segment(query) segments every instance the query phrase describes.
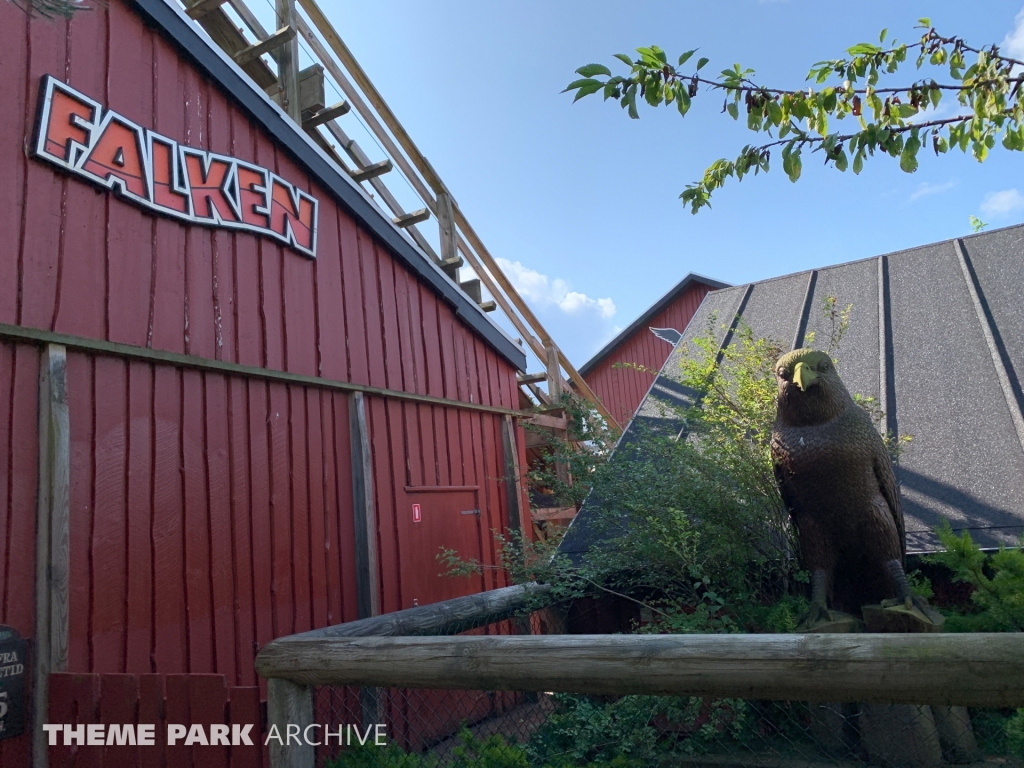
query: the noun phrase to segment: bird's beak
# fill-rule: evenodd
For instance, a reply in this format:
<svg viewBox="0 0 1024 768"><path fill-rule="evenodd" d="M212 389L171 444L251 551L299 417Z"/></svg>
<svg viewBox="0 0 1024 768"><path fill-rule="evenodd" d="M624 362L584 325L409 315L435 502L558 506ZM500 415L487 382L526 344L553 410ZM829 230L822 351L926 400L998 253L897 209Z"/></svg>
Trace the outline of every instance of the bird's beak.
<svg viewBox="0 0 1024 768"><path fill-rule="evenodd" d="M802 391L806 392L812 386L816 385L818 377L811 367L802 362L798 362L794 368L793 381Z"/></svg>

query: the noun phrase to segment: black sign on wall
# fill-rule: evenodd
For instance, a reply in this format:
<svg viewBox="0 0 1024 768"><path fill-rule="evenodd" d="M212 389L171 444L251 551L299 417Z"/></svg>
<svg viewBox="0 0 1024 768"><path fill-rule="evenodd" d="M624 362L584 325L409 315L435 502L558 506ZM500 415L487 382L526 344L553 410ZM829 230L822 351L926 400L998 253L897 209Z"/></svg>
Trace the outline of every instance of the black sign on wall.
<svg viewBox="0 0 1024 768"><path fill-rule="evenodd" d="M27 643L13 627L0 624L0 741L19 736L25 731L26 710L25 691Z"/></svg>

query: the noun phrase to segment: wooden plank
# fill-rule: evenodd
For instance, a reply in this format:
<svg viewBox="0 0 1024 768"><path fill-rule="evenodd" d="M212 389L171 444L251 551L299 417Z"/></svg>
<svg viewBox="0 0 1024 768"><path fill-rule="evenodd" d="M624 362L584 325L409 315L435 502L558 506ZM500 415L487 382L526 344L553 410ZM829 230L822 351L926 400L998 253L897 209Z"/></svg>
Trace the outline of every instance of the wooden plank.
<svg viewBox="0 0 1024 768"><path fill-rule="evenodd" d="M506 493L508 499L509 519L509 528L526 534L526 516L524 512L522 483L524 479L520 467L515 424L510 416L504 416L502 422Z"/></svg>
<svg viewBox="0 0 1024 768"><path fill-rule="evenodd" d="M285 25L265 39L241 50L234 54L233 58L238 65L243 67L263 55L273 50L277 50L286 47L288 43L297 37L296 27Z"/></svg>
<svg viewBox="0 0 1024 768"><path fill-rule="evenodd" d="M519 384L537 383L546 381L547 377L546 371L541 373L529 374L516 377Z"/></svg>
<svg viewBox="0 0 1024 768"><path fill-rule="evenodd" d="M67 668L68 642L70 548L69 531L70 429L67 396L66 349L58 345L49 345L40 357L39 386L39 441L35 599L36 609L34 696L34 719L33 752L35 768L46 768L46 736L42 728L48 717L49 673L61 673Z"/></svg>
<svg viewBox="0 0 1024 768"><path fill-rule="evenodd" d="M91 600L89 606L89 644L91 669L124 672L125 593L127 589L127 525L126 486L127 468L125 420L127 399L126 376L126 362L110 358L97 358L94 362L94 399L93 422L95 430L93 449L93 523L89 543Z"/></svg>
<svg viewBox="0 0 1024 768"><path fill-rule="evenodd" d="M215 10L219 9L227 0L199 0L186 8L186 14L191 18L197 20L210 13Z"/></svg>
<svg viewBox="0 0 1024 768"><path fill-rule="evenodd" d="M126 641L126 671L135 674L148 672L152 669L153 593L153 556L151 535L153 530L153 477L152 452L154 437L152 414L153 400L153 371L151 366L131 361L128 365L127 450L127 491L126 500L128 512L127 552Z"/></svg>
<svg viewBox="0 0 1024 768"><path fill-rule="evenodd" d="M458 257L458 242L453 211L453 200L446 188L438 192L436 207L438 219L440 242L440 257L443 263L454 264ZM455 273L453 269L448 275L455 280Z"/></svg>
<svg viewBox="0 0 1024 768"><path fill-rule="evenodd" d="M313 128L336 119L346 114L351 110L351 104L347 101L342 101L331 106L321 109L303 121L303 128L308 129Z"/></svg>
<svg viewBox="0 0 1024 768"><path fill-rule="evenodd" d="M230 56L247 47L249 42L235 24L222 9L216 9L197 20L214 42ZM267 64L261 59L256 59L242 68L262 90L271 87L277 87L277 77ZM268 36L265 31L260 35L256 35L260 39L264 39ZM271 56L276 59L277 51L270 51Z"/></svg>
<svg viewBox="0 0 1024 768"><path fill-rule="evenodd" d="M182 371L182 441L180 471L183 488L183 505L179 511L183 518L184 540L184 574L178 585L184 584L187 610L187 656L189 663L187 671L195 673L209 673L213 671L215 658L211 575L210 570L212 553L209 536L209 491L205 463L205 388L202 374L192 371Z"/></svg>
<svg viewBox="0 0 1024 768"><path fill-rule="evenodd" d="M140 700L139 677L131 674L104 674L100 676L99 721L107 726L115 724L121 725L142 722L138 718L138 707ZM137 768L140 763L140 751L138 745L126 744L111 744L103 747L101 765L114 765L126 768Z"/></svg>
<svg viewBox="0 0 1024 768"><path fill-rule="evenodd" d="M214 555L210 563L210 583L215 665L210 669L237 681L241 667L248 666L249 653L236 660L236 608L242 599L236 590L238 566L232 532L231 466L229 456L232 445L230 440L228 380L218 374L205 374L204 378L205 400L205 435L204 450L206 482L208 490L209 518L209 546Z"/></svg>
<svg viewBox="0 0 1024 768"><path fill-rule="evenodd" d="M380 176L393 170L393 163L389 158L385 160L366 166L350 172L351 177L355 182L360 183Z"/></svg>
<svg viewBox="0 0 1024 768"><path fill-rule="evenodd" d="M19 278L17 274L22 232L26 167L30 162L24 150L25 137L30 133L35 116L29 104L34 97L26 84L29 58L29 26L31 22L28 14L10 13L15 8L9 8L4 22L0 27L0 45L5 53L5 75L0 81L0 103L4 104L4 109L0 111L0 155L6 158L5 182L0 188L0 252L7 254L11 264L8 278L0 282L0 321L12 323L17 322Z"/></svg>
<svg viewBox="0 0 1024 768"><path fill-rule="evenodd" d="M193 719L190 709L189 682L191 676L186 674L167 674L165 678L166 699L164 708L165 714L165 722L170 723L187 724L195 722L201 722L197 718ZM185 746L180 739L176 745L166 745L166 768L193 768L193 746ZM196 747L197 752L202 747Z"/></svg>
<svg viewBox="0 0 1024 768"><path fill-rule="evenodd" d="M376 522L372 484L373 470L367 426L366 403L362 393L353 393L349 399L349 418L352 474L352 493L354 516L354 531L356 547L356 572L358 613L360 620L380 614L380 596L376 541Z"/></svg>
<svg viewBox="0 0 1024 768"><path fill-rule="evenodd" d="M185 722L204 724L209 733L209 724L226 724L227 704L227 690L224 676L216 674L193 675L189 675L188 686L190 721ZM197 760L204 768L228 768L229 747L224 745L201 746L197 751L201 759Z"/></svg>
<svg viewBox="0 0 1024 768"><path fill-rule="evenodd" d="M293 30L285 45L278 47L277 61L279 70L278 79L282 87L281 98L281 105L292 120L301 126L301 103L299 79L299 47L297 35L295 0L275 0L276 24L279 30L286 28Z"/></svg>
<svg viewBox="0 0 1024 768"><path fill-rule="evenodd" d="M1001 633L865 634L475 636L437 637L284 637L267 646L256 659L257 671L264 676L302 679L307 685L351 685L482 690L555 691L605 695L634 694L780 700L962 705L980 707L1018 707L1024 704L1024 633Z"/></svg>
<svg viewBox="0 0 1024 768"><path fill-rule="evenodd" d="M287 425L289 493L286 506L290 519L292 541L289 556L292 569L295 623L292 632L301 632L313 628L311 594L312 590L310 520L308 493L307 419L305 391L298 387L289 387L287 391L288 399L287 405L288 415Z"/></svg>
<svg viewBox="0 0 1024 768"><path fill-rule="evenodd" d="M241 747L230 751L230 768L259 768L262 762L261 709L259 688L255 687L228 687L229 722L233 725L240 725L243 729L248 724L252 724L253 728L250 732L250 737L256 747L252 748Z"/></svg>
<svg viewBox="0 0 1024 768"><path fill-rule="evenodd" d="M418 223L429 220L431 214L427 208L422 208L413 212L393 217L392 222L400 228L406 228Z"/></svg>
<svg viewBox="0 0 1024 768"><path fill-rule="evenodd" d="M531 424L535 426L564 431L568 429L568 421L564 418L555 417L542 414L534 414L521 419L525 423Z"/></svg>
<svg viewBox="0 0 1024 768"><path fill-rule="evenodd" d="M138 677L139 690L138 723L150 723L156 726L155 732L161 736L154 739L153 745L140 748L140 768L163 768L166 739L162 735L166 733L165 720L166 722L164 684L164 676L157 674L143 674ZM53 722L70 722L55 719Z"/></svg>
<svg viewBox="0 0 1024 768"><path fill-rule="evenodd" d="M185 658L187 609L181 575L185 570L183 541L181 451L181 373L165 366L156 366L154 372L153 410L155 437L153 496L154 502L152 540L154 564L153 608L154 612L154 659L157 670L185 670Z"/></svg>
<svg viewBox="0 0 1024 768"><path fill-rule="evenodd" d="M275 679L268 682L267 710L269 731L268 738L273 737L273 728L282 736L280 740L270 739L270 768L309 768L314 765L314 747L303 740L300 744L281 744L288 732L289 727L299 726L300 732L313 722L313 696L311 687L279 679Z"/></svg>
<svg viewBox="0 0 1024 768"><path fill-rule="evenodd" d="M560 520L570 520L574 518L578 511L576 507L566 507L562 508L531 508L531 519L535 521Z"/></svg>
<svg viewBox="0 0 1024 768"><path fill-rule="evenodd" d="M364 167L372 163L355 140L350 138L336 121L325 123L328 130L332 136L340 142L345 151L358 167ZM370 185L379 197L396 216L404 215L404 209L380 178L370 180ZM434 261L438 261L438 257L434 250L416 227L409 229L410 234L418 246Z"/></svg>
<svg viewBox="0 0 1024 768"><path fill-rule="evenodd" d="M531 583L498 589L389 613L379 616L345 623L312 631L296 637L310 638L407 636L448 634L456 627L468 630L496 622L512 615L550 590L550 586Z"/></svg>
<svg viewBox="0 0 1024 768"><path fill-rule="evenodd" d="M351 102L390 157L394 159L423 201L431 208L435 205L433 195L421 179L418 166L414 169L363 99L359 91L352 84L316 35L302 17L298 16L296 21L300 35L305 39L320 61L332 75L345 97ZM342 49L350 60L351 55L320 9L310 0L299 0L301 5L335 53ZM366 92L360 74L375 96L367 98L381 98L356 63L356 70L349 66L345 56L338 56L359 84L360 89Z"/></svg>

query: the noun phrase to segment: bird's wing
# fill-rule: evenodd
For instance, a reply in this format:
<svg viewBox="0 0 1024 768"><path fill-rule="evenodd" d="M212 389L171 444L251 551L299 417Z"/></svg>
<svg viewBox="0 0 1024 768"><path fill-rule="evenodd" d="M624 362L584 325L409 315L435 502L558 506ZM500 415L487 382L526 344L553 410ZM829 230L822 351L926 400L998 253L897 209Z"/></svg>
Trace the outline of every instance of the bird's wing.
<svg viewBox="0 0 1024 768"><path fill-rule="evenodd" d="M886 501L895 523L899 536L901 551L905 553L906 548L904 519L901 509L899 490L891 463L883 443L877 447L873 463L875 476L879 485L879 489Z"/></svg>
<svg viewBox="0 0 1024 768"><path fill-rule="evenodd" d="M773 468L778 488L783 501L787 510L792 510L796 500L790 489L785 472L781 466L777 461L773 461Z"/></svg>

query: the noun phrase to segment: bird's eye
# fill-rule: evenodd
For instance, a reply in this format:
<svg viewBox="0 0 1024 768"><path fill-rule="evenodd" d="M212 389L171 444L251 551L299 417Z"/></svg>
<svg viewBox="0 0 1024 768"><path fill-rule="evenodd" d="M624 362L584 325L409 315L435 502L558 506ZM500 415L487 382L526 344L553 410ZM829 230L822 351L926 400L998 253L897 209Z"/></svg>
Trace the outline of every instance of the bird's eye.
<svg viewBox="0 0 1024 768"><path fill-rule="evenodd" d="M788 380L790 376L789 371L785 368L781 368L776 372L780 379Z"/></svg>

